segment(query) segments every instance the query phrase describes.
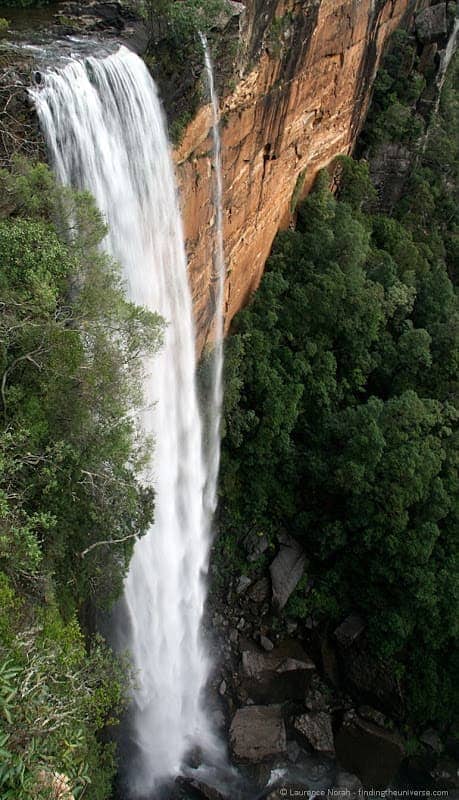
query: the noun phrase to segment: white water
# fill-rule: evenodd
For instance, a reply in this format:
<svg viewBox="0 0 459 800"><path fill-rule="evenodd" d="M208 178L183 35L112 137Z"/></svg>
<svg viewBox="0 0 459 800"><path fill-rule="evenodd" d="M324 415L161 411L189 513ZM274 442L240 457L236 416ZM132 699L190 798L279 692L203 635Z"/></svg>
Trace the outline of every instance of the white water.
<svg viewBox="0 0 459 800"><path fill-rule="evenodd" d="M139 675L133 701L134 756L129 773L129 790L132 796L143 796L180 771L185 752L195 743L210 747L212 738L202 706L201 694L210 668L200 632L205 596L204 576L208 562L210 519L204 495L215 505L219 445L214 445L213 460L207 471L202 456L202 436L195 384L195 337L183 239L169 148L162 113L153 81L142 61L123 46L118 52L103 59L72 60L62 71L47 73L43 87L32 92L55 170L61 182L89 189L108 222L109 232L103 246L122 264L130 299L160 313L168 322L162 353L146 364L145 396L147 405L140 421L141 429L155 437L153 468L156 496L155 525L137 544L124 590L131 630L122 632ZM221 406L221 362L219 357L216 398ZM219 288L216 306L221 304ZM221 340L219 320L217 341Z"/></svg>
<svg viewBox="0 0 459 800"><path fill-rule="evenodd" d="M217 491L220 456L220 432L223 395L223 367L224 301L225 267L223 224L223 184L220 127L220 116L218 95L216 91L213 66L206 36L199 34L203 48L208 87L212 110L213 163L213 203L215 218L215 245L212 281L214 312L211 361L212 377L208 411L207 456L208 471L205 496L208 513L211 519L217 505Z"/></svg>

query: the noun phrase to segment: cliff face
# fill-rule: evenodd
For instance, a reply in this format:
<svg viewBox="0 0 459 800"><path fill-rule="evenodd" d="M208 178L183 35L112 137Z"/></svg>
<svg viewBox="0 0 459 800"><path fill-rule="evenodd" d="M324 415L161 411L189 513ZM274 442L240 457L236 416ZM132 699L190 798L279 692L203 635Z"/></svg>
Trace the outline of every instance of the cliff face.
<svg viewBox="0 0 459 800"><path fill-rule="evenodd" d="M388 36L417 5L411 0L268 0L251 0L241 18L241 32L244 45L242 76L235 87L222 101L222 138L224 193L224 232L227 272L225 299L226 328L259 283L274 238L279 228L288 225L292 215L292 196L304 195L311 186L317 171L339 154L350 152L367 108L373 79ZM181 146L175 152L187 242L199 345L203 346L210 335L213 311L212 290L212 257L214 242L214 213L212 197L211 109L203 106L186 130Z"/></svg>

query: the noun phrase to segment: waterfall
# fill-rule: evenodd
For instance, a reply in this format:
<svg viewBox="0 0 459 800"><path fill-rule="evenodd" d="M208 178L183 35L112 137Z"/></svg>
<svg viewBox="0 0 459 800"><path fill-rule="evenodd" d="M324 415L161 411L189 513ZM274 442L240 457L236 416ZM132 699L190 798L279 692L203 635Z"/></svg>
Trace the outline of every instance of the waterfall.
<svg viewBox="0 0 459 800"><path fill-rule="evenodd" d="M167 322L164 346L159 356L145 362L145 408L139 415L140 430L155 440L152 474L145 474L144 480L154 484L156 495L155 524L136 545L125 586L124 615L118 614L121 637L129 650L138 676L132 704L132 750L128 770L129 794L134 797L149 796L166 779L178 773L187 750L195 743L210 747L212 738L202 706L202 692L210 668L200 631L205 595L204 577L208 561L210 520L204 496L210 484L214 507L219 444L214 444L213 462L206 468L202 453L202 436L195 381L195 338L182 230L165 124L154 84L142 60L123 47L106 58L71 59L64 68L44 74L44 85L32 91L54 169L61 183L89 189L110 226L103 247L121 263L130 300L159 312ZM219 355L215 406L221 406L221 359ZM217 341L221 352L220 320Z"/></svg>
<svg viewBox="0 0 459 800"><path fill-rule="evenodd" d="M214 70L206 37L200 32L200 37L204 53L204 59L212 111L213 167L213 203L215 218L215 248L213 262L212 287L213 294L214 320L212 335L213 350L210 355L212 373L210 387L210 395L208 399L207 422L207 458L208 470L205 495L206 507L211 518L217 506L217 490L220 455L220 429L223 394L223 367L224 301L225 265L223 227L223 182L221 148L219 103L215 85Z"/></svg>

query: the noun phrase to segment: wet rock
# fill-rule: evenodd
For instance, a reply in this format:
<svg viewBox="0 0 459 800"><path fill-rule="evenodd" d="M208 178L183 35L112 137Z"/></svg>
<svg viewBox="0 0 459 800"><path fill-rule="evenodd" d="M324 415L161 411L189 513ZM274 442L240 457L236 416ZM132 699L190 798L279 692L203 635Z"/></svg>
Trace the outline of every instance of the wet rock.
<svg viewBox="0 0 459 800"><path fill-rule="evenodd" d="M288 646L284 645L267 653L248 651L242 653L242 684L245 690L259 702L282 702L286 700L303 700L315 669L313 662L305 655L300 646Z"/></svg>
<svg viewBox="0 0 459 800"><path fill-rule="evenodd" d="M219 693L221 696L225 695L227 689L227 685L225 680L222 680L219 687Z"/></svg>
<svg viewBox="0 0 459 800"><path fill-rule="evenodd" d="M208 782L202 777L181 776L176 779L176 783L184 788L185 790L190 789L193 791L193 797L195 797L195 793L204 800L230 800L230 796Z"/></svg>
<svg viewBox="0 0 459 800"><path fill-rule="evenodd" d="M237 625L237 630L239 631L243 630L246 624L244 617L241 617L238 622Z"/></svg>
<svg viewBox="0 0 459 800"><path fill-rule="evenodd" d="M231 643L233 644L237 644L239 637L238 631L233 629L230 633L229 638Z"/></svg>
<svg viewBox="0 0 459 800"><path fill-rule="evenodd" d="M280 547L279 552L270 566L270 570L272 586L272 598L274 607L280 610L285 606L290 596L296 587L303 575L306 565L306 556L299 542L289 536L285 535L280 538Z"/></svg>
<svg viewBox="0 0 459 800"><path fill-rule="evenodd" d="M404 748L403 743L397 735L367 720L361 718L352 711L345 715L342 726L335 740L336 753L339 761L345 769L357 774L365 786L373 788L385 788L395 776L404 757Z"/></svg>
<svg viewBox="0 0 459 800"><path fill-rule="evenodd" d="M313 712L304 714L295 719L294 724L294 728L304 742L318 752L331 755L334 754L334 745L331 715L325 712Z"/></svg>
<svg viewBox="0 0 459 800"><path fill-rule="evenodd" d="M236 763L245 764L261 763L286 754L286 734L284 721L282 717L280 707L271 705L272 706L250 706L238 710L232 720L230 730L230 746L233 757Z"/></svg>
<svg viewBox="0 0 459 800"><path fill-rule="evenodd" d="M236 594L239 595L243 594L248 588L251 584L252 583L251 579L247 576L246 575L242 575L239 579L236 589Z"/></svg>
<svg viewBox="0 0 459 800"><path fill-rule="evenodd" d="M418 13L415 20L416 34L421 42L431 42L447 34L447 24L446 3L440 3Z"/></svg>
<svg viewBox="0 0 459 800"><path fill-rule="evenodd" d="M272 641L264 635L260 635L260 644L263 649L268 652L272 651L274 649L274 645Z"/></svg>

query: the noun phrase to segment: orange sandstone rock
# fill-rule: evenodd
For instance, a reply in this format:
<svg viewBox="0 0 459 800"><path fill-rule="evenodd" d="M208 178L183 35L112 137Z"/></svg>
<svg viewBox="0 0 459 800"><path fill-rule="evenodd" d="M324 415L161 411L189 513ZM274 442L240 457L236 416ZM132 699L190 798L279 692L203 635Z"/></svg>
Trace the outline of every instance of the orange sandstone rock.
<svg viewBox="0 0 459 800"><path fill-rule="evenodd" d="M225 318L227 330L234 315L247 301L258 285L276 232L291 221L291 200L298 177L304 172L303 196L310 188L318 171L338 155L351 152L368 105L373 80L387 39L407 14L413 13L416 3L409 0L278 0L275 17L282 22L282 41L275 46L265 34L260 54L252 68L221 103L224 192L224 232L227 275L225 293ZM214 212L212 197L212 171L211 108L202 106L187 129L181 145L175 153L188 253L199 349L203 347L211 332L212 314L211 292ZM256 1L247 2L246 30L253 28Z"/></svg>

